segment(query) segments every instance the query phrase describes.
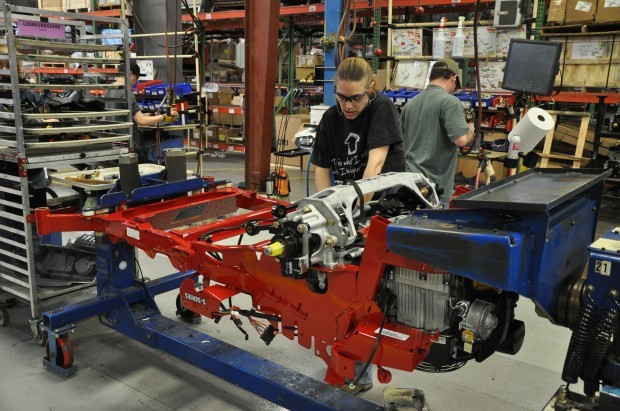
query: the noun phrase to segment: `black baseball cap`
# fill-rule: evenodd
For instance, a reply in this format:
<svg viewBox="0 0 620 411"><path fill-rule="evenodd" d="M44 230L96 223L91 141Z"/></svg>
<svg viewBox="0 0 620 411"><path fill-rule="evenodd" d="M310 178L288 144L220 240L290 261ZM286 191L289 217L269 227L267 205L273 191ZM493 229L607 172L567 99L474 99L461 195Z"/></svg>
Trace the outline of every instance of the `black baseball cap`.
<svg viewBox="0 0 620 411"><path fill-rule="evenodd" d="M139 77L146 76L146 74L141 73L139 65L134 61L130 61L130 72L138 76ZM119 71L124 72L125 72L125 65L124 63L119 66Z"/></svg>

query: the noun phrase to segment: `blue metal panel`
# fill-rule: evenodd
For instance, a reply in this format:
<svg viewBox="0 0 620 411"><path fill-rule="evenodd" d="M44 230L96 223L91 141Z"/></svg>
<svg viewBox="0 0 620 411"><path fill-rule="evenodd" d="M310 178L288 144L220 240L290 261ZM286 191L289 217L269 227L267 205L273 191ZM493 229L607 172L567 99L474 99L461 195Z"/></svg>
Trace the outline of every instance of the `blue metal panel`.
<svg viewBox="0 0 620 411"><path fill-rule="evenodd" d="M192 179L153 185L139 188L134 190L132 194L132 201L137 202L165 197L176 194L202 189L205 185L205 181L201 178L192 178Z"/></svg>
<svg viewBox="0 0 620 411"><path fill-rule="evenodd" d="M531 298L552 318L557 317L557 296L560 288L569 278L578 279L586 265L588 256L586 248L592 241L599 202L586 195L568 200L546 212L522 211L505 212L483 209L424 210L414 213L411 220L404 219L387 227L387 249L400 255L436 266L456 274Z"/></svg>
<svg viewBox="0 0 620 411"><path fill-rule="evenodd" d="M596 241L589 247L591 254L588 267L588 273L587 284L593 285L594 289L591 293L593 299L599 309L609 309L613 308L618 309L609 296L610 290L620 291L620 250L620 231L619 227L610 230Z"/></svg>
<svg viewBox="0 0 620 411"><path fill-rule="evenodd" d="M333 81L335 76L336 69L335 64L336 47L330 47L325 50L324 66L325 64L324 75L324 98L323 103L326 105L331 106L335 104L334 92L334 85ZM325 18L325 28L327 36L333 35L337 35L339 23L342 17L342 0L325 0L325 10L324 14Z"/></svg>

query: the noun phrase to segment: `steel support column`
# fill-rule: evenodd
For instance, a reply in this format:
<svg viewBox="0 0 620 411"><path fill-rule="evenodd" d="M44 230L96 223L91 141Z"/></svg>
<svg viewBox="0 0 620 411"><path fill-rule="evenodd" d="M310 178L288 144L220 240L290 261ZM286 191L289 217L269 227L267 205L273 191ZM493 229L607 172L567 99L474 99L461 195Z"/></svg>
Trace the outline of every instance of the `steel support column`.
<svg viewBox="0 0 620 411"><path fill-rule="evenodd" d="M246 0L245 5L246 14L245 23L245 34L246 38L245 47L246 64L245 81L245 180L246 188L258 191L264 191L265 179L269 173L272 138L274 123L274 110L273 106L275 82L277 67L277 54L279 19L279 1L273 0L259 2Z"/></svg>
<svg viewBox="0 0 620 411"><path fill-rule="evenodd" d="M336 67L335 66L335 55L337 51L335 47L330 47L325 49L324 72L324 97L323 101L325 105L331 106L335 103L333 90L334 86L333 80L335 76ZM337 45L337 38L338 28L342 15L342 4L341 0L325 0L325 36L328 37L332 36L336 40L334 45Z"/></svg>

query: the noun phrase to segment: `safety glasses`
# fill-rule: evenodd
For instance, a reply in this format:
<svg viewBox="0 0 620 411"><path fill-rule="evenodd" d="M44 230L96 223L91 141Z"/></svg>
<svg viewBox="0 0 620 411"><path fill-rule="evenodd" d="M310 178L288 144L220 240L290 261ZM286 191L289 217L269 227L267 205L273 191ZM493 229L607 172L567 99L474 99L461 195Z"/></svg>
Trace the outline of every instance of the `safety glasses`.
<svg viewBox="0 0 620 411"><path fill-rule="evenodd" d="M335 97L339 102L344 103L349 102L358 103L362 101L364 97L368 94L369 90L369 87L365 92L351 96L346 96L341 94L336 91L336 87L334 87L334 91Z"/></svg>

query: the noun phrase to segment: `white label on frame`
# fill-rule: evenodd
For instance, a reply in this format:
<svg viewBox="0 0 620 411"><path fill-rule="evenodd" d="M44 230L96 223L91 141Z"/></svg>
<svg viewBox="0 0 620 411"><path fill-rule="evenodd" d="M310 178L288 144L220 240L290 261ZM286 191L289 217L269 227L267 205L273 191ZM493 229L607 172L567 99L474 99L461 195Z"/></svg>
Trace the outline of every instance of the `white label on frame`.
<svg viewBox="0 0 620 411"><path fill-rule="evenodd" d="M610 276L611 274L611 270L612 264L610 261L604 260L596 260L594 263L594 270L595 272L605 276Z"/></svg>
<svg viewBox="0 0 620 411"><path fill-rule="evenodd" d="M137 240L140 240L140 232L137 230L128 227L126 231L127 233L127 237L133 238Z"/></svg>
<svg viewBox="0 0 620 411"><path fill-rule="evenodd" d="M383 329L381 333L383 335L403 341L406 341L409 337L409 335L404 334L396 332L391 330ZM376 329L373 333L378 334L379 333L379 329Z"/></svg>

